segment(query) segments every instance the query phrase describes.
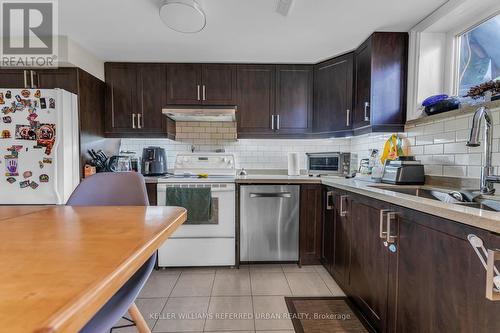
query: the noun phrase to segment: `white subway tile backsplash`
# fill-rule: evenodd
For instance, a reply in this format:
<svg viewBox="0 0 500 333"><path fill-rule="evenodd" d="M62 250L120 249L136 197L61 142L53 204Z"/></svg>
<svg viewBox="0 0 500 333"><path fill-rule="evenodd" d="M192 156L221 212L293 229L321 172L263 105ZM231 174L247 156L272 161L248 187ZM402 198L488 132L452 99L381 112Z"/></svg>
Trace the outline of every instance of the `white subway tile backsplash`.
<svg viewBox="0 0 500 333"><path fill-rule="evenodd" d="M424 154L443 154L443 144L432 144L424 146Z"/></svg>
<svg viewBox="0 0 500 333"><path fill-rule="evenodd" d="M443 166L443 174L447 176L458 177L462 177L467 175L467 167L463 166Z"/></svg>
<svg viewBox="0 0 500 333"><path fill-rule="evenodd" d="M467 153L467 147L464 143L460 142L458 143L452 143L444 144L444 152L445 154L454 153Z"/></svg>

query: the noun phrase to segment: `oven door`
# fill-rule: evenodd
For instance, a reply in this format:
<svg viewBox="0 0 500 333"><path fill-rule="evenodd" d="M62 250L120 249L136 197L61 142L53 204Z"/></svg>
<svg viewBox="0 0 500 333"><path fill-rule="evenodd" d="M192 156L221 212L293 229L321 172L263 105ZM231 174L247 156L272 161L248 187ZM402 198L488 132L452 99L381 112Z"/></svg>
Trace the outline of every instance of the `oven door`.
<svg viewBox="0 0 500 333"><path fill-rule="evenodd" d="M320 174L338 174L342 172L341 163L341 158L340 154L334 153L335 154L316 155L312 156L308 156L308 169L309 173Z"/></svg>
<svg viewBox="0 0 500 333"><path fill-rule="evenodd" d="M206 238L221 237L235 237L235 184L231 183L159 183L157 186L157 201L159 206L164 206L166 202L166 191L167 187L193 187L197 188L210 187L212 198L212 217L209 221L205 221L194 224L183 224L175 231L171 238L179 238L202 237Z"/></svg>

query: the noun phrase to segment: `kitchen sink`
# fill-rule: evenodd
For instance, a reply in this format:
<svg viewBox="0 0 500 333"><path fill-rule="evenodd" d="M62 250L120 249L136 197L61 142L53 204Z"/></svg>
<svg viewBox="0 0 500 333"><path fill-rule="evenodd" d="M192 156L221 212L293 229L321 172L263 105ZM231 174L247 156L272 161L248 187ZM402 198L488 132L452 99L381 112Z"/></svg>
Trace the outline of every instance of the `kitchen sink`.
<svg viewBox="0 0 500 333"><path fill-rule="evenodd" d="M415 196L438 201L445 203L449 203L463 206L491 211L500 211L500 200L494 199L490 199L487 197L483 197L480 195L474 195L472 191L468 190L448 190L429 187L403 186L394 187L396 186L378 185L370 185L370 187Z"/></svg>

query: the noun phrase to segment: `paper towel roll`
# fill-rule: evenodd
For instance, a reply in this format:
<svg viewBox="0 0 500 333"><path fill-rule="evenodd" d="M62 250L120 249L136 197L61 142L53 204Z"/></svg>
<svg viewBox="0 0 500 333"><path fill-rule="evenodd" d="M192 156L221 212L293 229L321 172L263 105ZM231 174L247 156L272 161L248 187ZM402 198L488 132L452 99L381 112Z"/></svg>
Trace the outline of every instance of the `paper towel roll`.
<svg viewBox="0 0 500 333"><path fill-rule="evenodd" d="M288 175L291 176L298 176L300 175L299 162L299 155L300 154L291 152L292 153L288 153Z"/></svg>

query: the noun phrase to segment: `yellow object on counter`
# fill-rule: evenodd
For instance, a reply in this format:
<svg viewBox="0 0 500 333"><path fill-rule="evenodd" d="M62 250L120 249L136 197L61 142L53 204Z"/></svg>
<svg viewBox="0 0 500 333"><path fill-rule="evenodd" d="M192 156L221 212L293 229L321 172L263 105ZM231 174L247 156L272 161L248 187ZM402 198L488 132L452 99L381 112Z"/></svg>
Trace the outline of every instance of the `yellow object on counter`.
<svg viewBox="0 0 500 333"><path fill-rule="evenodd" d="M208 174L206 173L202 173L197 175L199 179L200 178L208 178Z"/></svg>
<svg viewBox="0 0 500 333"><path fill-rule="evenodd" d="M396 134L392 134L386 142L380 159L382 165L385 165L386 160L394 160L398 158L399 156L403 156L405 155L402 147L402 140Z"/></svg>

